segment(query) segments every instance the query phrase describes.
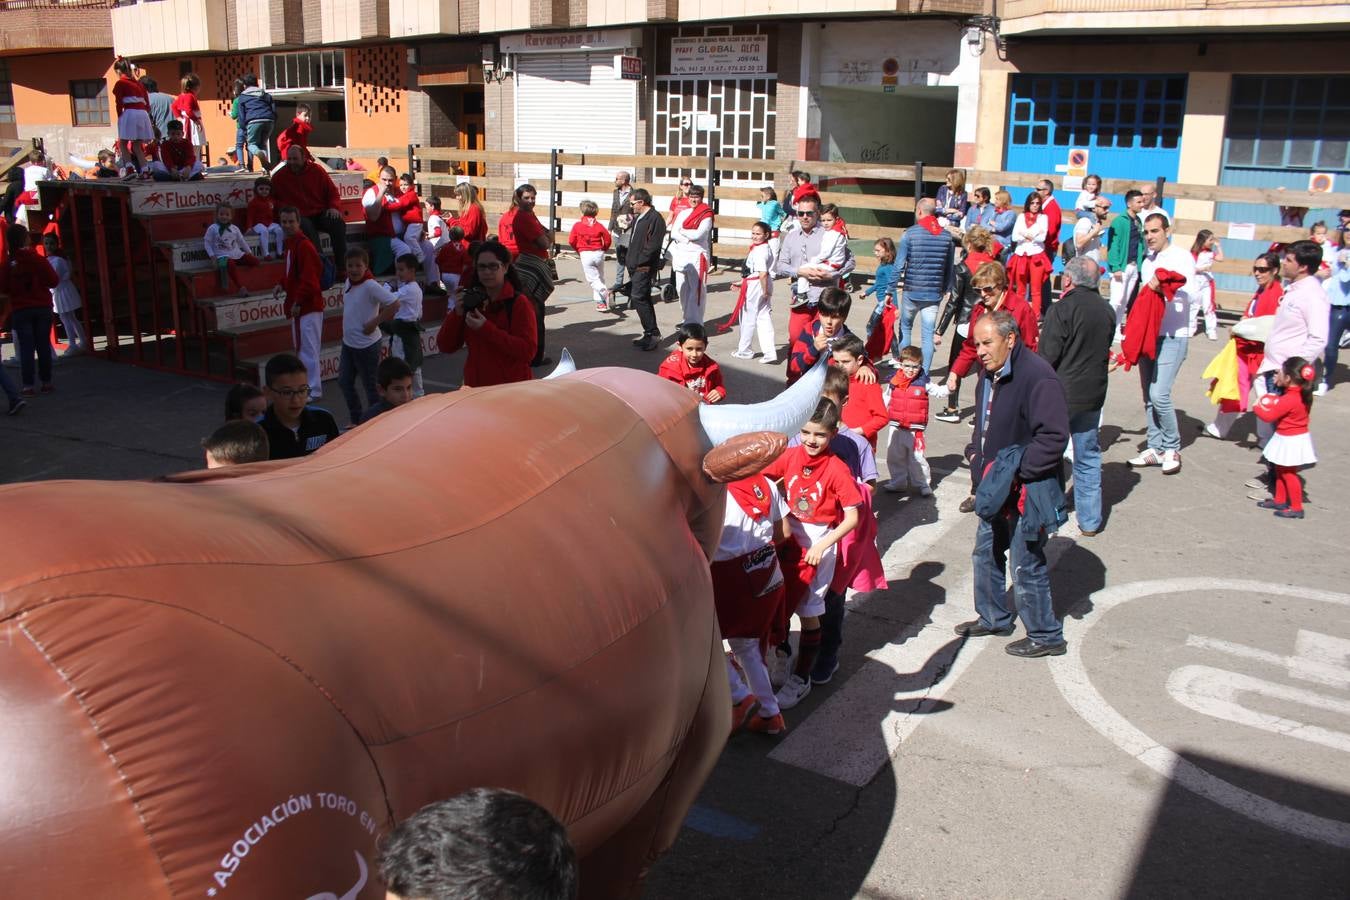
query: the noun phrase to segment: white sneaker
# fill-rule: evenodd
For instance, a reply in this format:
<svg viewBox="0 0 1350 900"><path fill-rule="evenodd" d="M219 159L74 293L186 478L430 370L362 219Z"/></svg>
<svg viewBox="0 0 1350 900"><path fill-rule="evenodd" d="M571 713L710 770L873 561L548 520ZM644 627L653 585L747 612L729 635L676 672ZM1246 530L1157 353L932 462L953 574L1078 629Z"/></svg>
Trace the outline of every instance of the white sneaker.
<svg viewBox="0 0 1350 900"><path fill-rule="evenodd" d="M1314 392L1314 395L1319 397L1324 396L1329 392L1329 385L1325 382L1323 382L1318 384L1318 385Z"/></svg>
<svg viewBox="0 0 1350 900"><path fill-rule="evenodd" d="M762 356L758 361L760 364L769 365L776 365L778 361L776 354L771 356L767 355Z"/></svg>
<svg viewBox="0 0 1350 900"><path fill-rule="evenodd" d="M1162 453L1161 470L1164 475L1169 475L1178 473L1182 467L1180 455L1178 451L1169 450Z"/></svg>
<svg viewBox="0 0 1350 900"><path fill-rule="evenodd" d="M811 683L809 679L805 679L793 673L775 696L780 709L784 710L793 708L801 702L811 691Z"/></svg>
<svg viewBox="0 0 1350 900"><path fill-rule="evenodd" d="M1222 440L1224 436L1214 422L1207 423L1203 430L1206 435L1216 439Z"/></svg>
<svg viewBox="0 0 1350 900"><path fill-rule="evenodd" d="M750 351L745 351L737 350L731 354L734 358L746 360L754 358L754 353Z"/></svg>
<svg viewBox="0 0 1350 900"><path fill-rule="evenodd" d="M787 682L791 673L791 665L794 655L782 655L776 647L770 647L766 655L766 667L769 673L771 684L775 689L780 688Z"/></svg>
<svg viewBox="0 0 1350 900"><path fill-rule="evenodd" d="M1128 460L1127 465L1133 468L1137 468L1162 465L1163 460L1161 454L1152 448L1148 448L1135 458Z"/></svg>

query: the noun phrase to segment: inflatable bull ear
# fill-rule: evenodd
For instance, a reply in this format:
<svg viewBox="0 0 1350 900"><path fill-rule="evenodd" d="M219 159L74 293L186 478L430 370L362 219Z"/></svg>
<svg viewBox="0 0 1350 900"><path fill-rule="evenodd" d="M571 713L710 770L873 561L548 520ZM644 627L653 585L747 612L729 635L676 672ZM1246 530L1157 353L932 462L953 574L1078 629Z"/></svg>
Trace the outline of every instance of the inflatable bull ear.
<svg viewBox="0 0 1350 900"><path fill-rule="evenodd" d="M818 405L829 361L828 355L822 354L820 360L794 384L774 399L757 404L701 405L698 410L703 430L713 445L718 446L738 435L764 431L777 432L789 437L797 433Z"/></svg>
<svg viewBox="0 0 1350 900"><path fill-rule="evenodd" d="M541 380L545 380L554 379L575 372L577 369L574 359L568 350L564 347L557 364L553 371Z"/></svg>

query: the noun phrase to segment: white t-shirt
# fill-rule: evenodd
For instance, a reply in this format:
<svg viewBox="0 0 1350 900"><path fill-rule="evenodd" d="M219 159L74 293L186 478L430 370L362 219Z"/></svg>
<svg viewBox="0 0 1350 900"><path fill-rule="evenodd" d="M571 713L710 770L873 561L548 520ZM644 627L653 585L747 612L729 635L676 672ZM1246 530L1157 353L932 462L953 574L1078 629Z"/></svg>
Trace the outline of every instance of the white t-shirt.
<svg viewBox="0 0 1350 900"><path fill-rule="evenodd" d="M1048 218L1044 213L1037 214L1035 219L1031 225L1027 225L1025 213L1019 213L1015 221L1012 238L1016 246L1014 253L1017 255L1028 256L1044 254L1048 230Z"/></svg>
<svg viewBox="0 0 1350 900"><path fill-rule="evenodd" d="M773 252L769 244L765 243L753 246L747 255L746 266L749 272L746 283L746 296L747 302L755 302L771 298L772 292L772 276L767 282L767 289L761 284L760 275L767 272L771 274L774 263Z"/></svg>
<svg viewBox="0 0 1350 900"><path fill-rule="evenodd" d="M432 245L433 249L438 249L448 241L448 227L443 218L432 212L428 217L424 237Z"/></svg>
<svg viewBox="0 0 1350 900"><path fill-rule="evenodd" d="M1150 215L1159 214L1163 216L1167 221L1170 229L1170 215L1162 208L1156 205L1141 212L1139 218L1141 223L1145 223Z"/></svg>
<svg viewBox="0 0 1350 900"><path fill-rule="evenodd" d="M395 316L396 320L416 322L420 322L422 317L423 293L421 287L417 282L398 282L390 286L395 288L399 305L399 309Z"/></svg>
<svg viewBox="0 0 1350 900"><path fill-rule="evenodd" d="M1146 254L1141 271L1141 282L1144 286L1152 279L1156 270L1161 269L1178 273L1187 279L1187 283L1177 291L1172 301L1167 303L1159 330L1160 336L1188 337L1191 329L1190 308L1190 287L1194 283L1195 273L1194 260L1189 251L1175 245L1169 245L1157 254Z"/></svg>
<svg viewBox="0 0 1350 900"><path fill-rule="evenodd" d="M775 543L777 525L788 513L787 505L776 485L770 481L769 517L760 521L753 520L730 495L726 499L723 528L718 546L713 557L713 562L734 558Z"/></svg>
<svg viewBox="0 0 1350 900"><path fill-rule="evenodd" d="M343 344L354 349L365 349L380 342L383 334L378 328L368 335L364 331L364 325L377 314L380 308L396 302L397 296L380 282L372 278L352 287L349 279L344 285L343 304Z"/></svg>
<svg viewBox="0 0 1350 900"><path fill-rule="evenodd" d="M1095 207L1096 202L1099 198L1099 194L1095 194L1085 190L1081 190L1077 196L1074 205L1074 210L1087 211L1092 211Z"/></svg>
<svg viewBox="0 0 1350 900"><path fill-rule="evenodd" d="M1100 264L1104 264L1101 241L1101 233L1096 234L1089 238L1080 247L1079 240L1088 236L1095 230L1097 223L1095 214L1078 219L1074 226L1073 239L1077 250L1076 255L1090 258Z"/></svg>

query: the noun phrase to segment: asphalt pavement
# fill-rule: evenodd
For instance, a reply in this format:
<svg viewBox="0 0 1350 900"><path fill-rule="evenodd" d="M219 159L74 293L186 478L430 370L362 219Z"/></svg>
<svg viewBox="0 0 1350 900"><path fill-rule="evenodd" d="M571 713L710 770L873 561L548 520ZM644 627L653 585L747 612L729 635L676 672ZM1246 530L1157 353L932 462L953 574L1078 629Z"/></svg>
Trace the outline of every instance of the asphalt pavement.
<svg viewBox="0 0 1350 900"><path fill-rule="evenodd" d="M733 735L673 850L653 867L644 896L653 900L692 898L1350 897L1350 592L1344 508L1350 500L1350 383L1315 401L1311 427L1320 462L1307 473L1307 519L1287 522L1256 508L1243 484L1260 470L1249 421L1224 443L1199 434L1212 414L1199 373L1222 344L1194 338L1176 390L1183 437L1183 470L1175 476L1125 466L1143 441L1143 408L1136 374L1113 374L1102 430L1106 524L1100 536L1084 537L1071 522L1050 544L1054 602L1067 621L1068 656L1026 661L1003 654L1004 638L959 639L950 626L972 616L970 556L976 521L956 509L970 482L959 456L969 437L970 390L962 423L931 423L928 440L936 492L932 498L877 493L880 541L890 588L850 598L841 670L786 715L790 730L782 737ZM61 478L145 478L199 466L201 440L221 419L225 386L82 357L58 364L55 393L36 398L21 416L0 420L0 482ZM549 353L567 346L580 366L621 365L654 371L665 353L637 351L629 341L640 332L635 315L596 312L574 258L563 257L548 320ZM783 368L734 359L735 331L717 332L736 300L726 274L714 276L709 302L711 346L735 403L766 399L782 388ZM460 383L463 355L428 358L423 372L429 390L448 390ZM679 318L678 303L657 305L667 335ZM779 348L786 348L786 303L775 307ZM329 381L324 403L346 420L335 383ZM870 310L860 304L849 320L860 327Z"/></svg>

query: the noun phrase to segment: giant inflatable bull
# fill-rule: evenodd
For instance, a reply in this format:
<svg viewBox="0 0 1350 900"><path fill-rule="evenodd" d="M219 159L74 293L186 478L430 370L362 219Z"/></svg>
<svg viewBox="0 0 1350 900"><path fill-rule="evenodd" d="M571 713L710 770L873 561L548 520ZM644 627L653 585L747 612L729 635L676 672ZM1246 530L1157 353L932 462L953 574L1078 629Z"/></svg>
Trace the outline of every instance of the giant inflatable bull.
<svg viewBox="0 0 1350 900"><path fill-rule="evenodd" d="M824 369L770 403L738 408L700 407L690 391L632 369L595 369L554 380L436 395L388 414L306 459L188 474L163 483L83 482L23 484L0 489L0 882L5 897L251 900L384 897L371 865L380 833L427 803L481 784L515 789L541 802L566 823L583 862L583 897L632 897L646 868L670 844L727 736L728 699L707 563L721 528L724 491L702 468L727 470L736 442L708 451L738 431L795 429L815 403Z"/></svg>

